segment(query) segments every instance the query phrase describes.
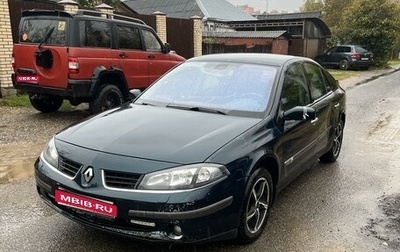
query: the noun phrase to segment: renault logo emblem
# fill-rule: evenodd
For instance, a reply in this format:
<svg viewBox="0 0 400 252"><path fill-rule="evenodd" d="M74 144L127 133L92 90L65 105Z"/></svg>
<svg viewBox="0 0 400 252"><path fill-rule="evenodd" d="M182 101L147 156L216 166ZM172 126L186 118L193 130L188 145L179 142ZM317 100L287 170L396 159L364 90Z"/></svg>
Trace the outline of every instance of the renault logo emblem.
<svg viewBox="0 0 400 252"><path fill-rule="evenodd" d="M93 169L94 168L90 167L86 169L83 174L83 177L86 183L89 183L92 179L94 176Z"/></svg>

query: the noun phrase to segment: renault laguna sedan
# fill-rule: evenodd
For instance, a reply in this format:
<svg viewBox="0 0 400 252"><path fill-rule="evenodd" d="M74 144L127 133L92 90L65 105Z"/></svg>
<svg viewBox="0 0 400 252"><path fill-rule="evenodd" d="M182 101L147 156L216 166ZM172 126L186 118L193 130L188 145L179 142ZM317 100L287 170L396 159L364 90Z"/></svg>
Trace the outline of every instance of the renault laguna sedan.
<svg viewBox="0 0 400 252"><path fill-rule="evenodd" d="M309 166L318 160L322 162L333 162L339 157L346 118L345 92L330 74L313 61L307 58L269 54L219 54L197 57L186 61L163 76L130 103L99 114L60 132L51 139L35 163L35 174L38 193L45 202L62 214L74 221L100 230L145 241L174 243L195 243L220 240L235 239L241 243L253 242L262 234L273 202L279 192Z"/></svg>

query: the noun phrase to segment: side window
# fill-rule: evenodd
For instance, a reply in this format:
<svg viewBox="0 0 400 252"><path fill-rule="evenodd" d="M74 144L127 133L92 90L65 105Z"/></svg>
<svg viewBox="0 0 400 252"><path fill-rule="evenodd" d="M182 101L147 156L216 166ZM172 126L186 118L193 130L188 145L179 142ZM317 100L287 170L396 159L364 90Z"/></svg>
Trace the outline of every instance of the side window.
<svg viewBox="0 0 400 252"><path fill-rule="evenodd" d="M161 51L162 48L161 45L159 41L152 32L147 30L143 30L143 35L145 43L146 50L149 51Z"/></svg>
<svg viewBox="0 0 400 252"><path fill-rule="evenodd" d="M313 64L307 63L305 63L304 66L305 71L307 80L310 85L311 96L312 100L316 100L321 97L325 95L328 91L325 78L321 71L321 69L317 66Z"/></svg>
<svg viewBox="0 0 400 252"><path fill-rule="evenodd" d="M79 21L80 44L81 46L86 47L95 47L110 48L110 32L109 23L100 21L84 20Z"/></svg>
<svg viewBox="0 0 400 252"><path fill-rule="evenodd" d="M336 53L338 48L336 47L334 47L330 49L327 53Z"/></svg>
<svg viewBox="0 0 400 252"><path fill-rule="evenodd" d="M310 104L310 98L308 89L304 78L303 71L300 64L296 63L288 68L285 74L282 93L281 100L281 107L283 111L285 111L297 106L304 106Z"/></svg>
<svg viewBox="0 0 400 252"><path fill-rule="evenodd" d="M136 49L141 50L142 46L139 33L139 29L134 27L122 26L118 25L117 28L118 44L118 48L125 49Z"/></svg>

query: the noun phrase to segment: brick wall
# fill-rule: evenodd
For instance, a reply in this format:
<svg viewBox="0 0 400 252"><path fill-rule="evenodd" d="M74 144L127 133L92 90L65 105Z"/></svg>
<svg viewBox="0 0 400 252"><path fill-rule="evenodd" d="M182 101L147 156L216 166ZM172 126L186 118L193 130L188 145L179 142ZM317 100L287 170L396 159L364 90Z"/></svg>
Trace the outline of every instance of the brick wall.
<svg viewBox="0 0 400 252"><path fill-rule="evenodd" d="M0 0L0 89L0 98L4 92L4 96L9 92L9 88L13 87L12 86L11 77L12 71L13 73L11 62L11 58L13 42L12 35L10 16L9 11L8 0Z"/></svg>
<svg viewBox="0 0 400 252"><path fill-rule="evenodd" d="M156 12L152 14L156 16L156 31L163 43L166 43L167 41L167 32L166 27L167 25L166 16L164 13L160 12Z"/></svg>
<svg viewBox="0 0 400 252"><path fill-rule="evenodd" d="M194 57L203 55L202 54L202 31L201 18L197 16L195 16L191 18L193 21L193 36L194 48L193 55Z"/></svg>

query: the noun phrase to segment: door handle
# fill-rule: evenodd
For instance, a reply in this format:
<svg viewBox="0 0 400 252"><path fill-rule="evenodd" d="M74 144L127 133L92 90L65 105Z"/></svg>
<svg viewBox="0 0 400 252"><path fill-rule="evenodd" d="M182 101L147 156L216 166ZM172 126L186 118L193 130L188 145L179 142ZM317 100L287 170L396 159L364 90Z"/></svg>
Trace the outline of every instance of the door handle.
<svg viewBox="0 0 400 252"><path fill-rule="evenodd" d="M149 56L148 54L148 59L155 59L155 55L150 54Z"/></svg>
<svg viewBox="0 0 400 252"><path fill-rule="evenodd" d="M334 105L334 108L338 108L340 105L340 103L338 103Z"/></svg>
<svg viewBox="0 0 400 252"><path fill-rule="evenodd" d="M121 58L126 58L128 56L126 52L120 52L119 55Z"/></svg>
<svg viewBox="0 0 400 252"><path fill-rule="evenodd" d="M318 121L318 117L316 118L312 120L311 119L311 124L313 124Z"/></svg>

